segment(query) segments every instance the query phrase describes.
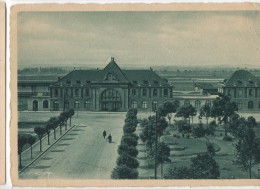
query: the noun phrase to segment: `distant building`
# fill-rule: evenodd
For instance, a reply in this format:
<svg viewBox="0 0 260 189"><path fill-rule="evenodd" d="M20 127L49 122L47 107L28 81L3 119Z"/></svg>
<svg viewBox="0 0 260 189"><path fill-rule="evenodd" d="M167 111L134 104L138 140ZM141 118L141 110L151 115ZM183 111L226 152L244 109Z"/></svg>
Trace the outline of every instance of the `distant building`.
<svg viewBox="0 0 260 189"><path fill-rule="evenodd" d="M173 92L173 97L172 102L175 104L180 106L191 105L199 112L200 109L203 105L208 104L210 107L215 99L216 99L217 95L206 95L201 93L203 92L199 91L178 91Z"/></svg>
<svg viewBox="0 0 260 189"><path fill-rule="evenodd" d="M246 70L237 70L232 74L230 78L225 81L222 88L222 92L226 95L229 95L233 101L237 103L239 111L260 111L260 80L255 76L253 74Z"/></svg>
<svg viewBox="0 0 260 189"><path fill-rule="evenodd" d="M38 111L49 110L49 85L54 81L50 80L43 80L37 79L34 77L30 77L30 79L26 78L18 78L18 110L20 111L27 110L34 111ZM44 103L45 105L42 104Z"/></svg>
<svg viewBox="0 0 260 189"><path fill-rule="evenodd" d="M143 111L151 111L164 101L171 99L173 87L169 84L167 80L162 78L151 69L149 70L124 70L119 68L113 57L107 66L101 70L74 70L65 76L50 85L50 111L59 111L74 108L75 110L96 111L125 111L130 108L137 108Z"/></svg>
<svg viewBox="0 0 260 189"><path fill-rule="evenodd" d="M199 91L200 92L204 95L217 95L218 93L218 86L215 85L211 83L199 82L198 82L194 84L195 90L195 91Z"/></svg>

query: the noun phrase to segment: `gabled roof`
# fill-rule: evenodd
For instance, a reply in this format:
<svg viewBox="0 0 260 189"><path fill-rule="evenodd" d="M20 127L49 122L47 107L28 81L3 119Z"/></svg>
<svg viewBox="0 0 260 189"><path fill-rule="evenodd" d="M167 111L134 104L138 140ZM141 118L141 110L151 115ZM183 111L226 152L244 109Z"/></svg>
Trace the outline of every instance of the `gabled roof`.
<svg viewBox="0 0 260 189"><path fill-rule="evenodd" d="M260 80L255 76L253 74L246 70L237 70L232 74L230 78L225 81L225 86L260 86Z"/></svg>
<svg viewBox="0 0 260 189"><path fill-rule="evenodd" d="M162 78L153 71L151 70L121 70L120 68L114 60L114 58L111 58L111 60L106 67L102 70L74 70L59 80L51 84L55 85L59 85L61 84L66 85L66 81L70 81L69 85L73 85L77 83L77 81L81 81L83 85L87 83L87 81L94 83L109 82L113 82L126 83L134 85L156 85L169 86L168 81ZM113 75L113 79L115 80L109 81L107 78L108 74L109 74Z"/></svg>
<svg viewBox="0 0 260 189"><path fill-rule="evenodd" d="M115 78L122 82L127 82L127 80L124 74L120 68L116 63L114 60L114 58L112 57L110 62L109 63L103 70L104 74L105 74L104 77L109 73L110 73L114 76L117 77Z"/></svg>

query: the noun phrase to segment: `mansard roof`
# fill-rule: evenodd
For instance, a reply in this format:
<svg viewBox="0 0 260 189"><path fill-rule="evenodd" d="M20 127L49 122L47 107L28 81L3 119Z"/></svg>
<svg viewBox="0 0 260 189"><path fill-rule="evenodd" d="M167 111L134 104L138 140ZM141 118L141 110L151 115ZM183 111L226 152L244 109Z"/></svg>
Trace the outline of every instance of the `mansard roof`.
<svg viewBox="0 0 260 189"><path fill-rule="evenodd" d="M107 82L107 77L110 73L113 76L114 82L122 83L126 83L139 86L152 86L156 85L169 86L168 81L162 78L151 69L149 70L124 70L120 69L120 68L114 60L114 58L111 58L111 60L106 67L102 70L74 70L69 73L65 76L59 80L51 84L55 85L59 85L62 84L66 85L67 81L69 81L69 84L72 85L77 84L77 81L80 81L83 85L87 83L98 83Z"/></svg>
<svg viewBox="0 0 260 189"><path fill-rule="evenodd" d="M253 74L246 70L238 70L234 72L229 79L226 80L225 85L226 86L260 86L260 80L255 76Z"/></svg>

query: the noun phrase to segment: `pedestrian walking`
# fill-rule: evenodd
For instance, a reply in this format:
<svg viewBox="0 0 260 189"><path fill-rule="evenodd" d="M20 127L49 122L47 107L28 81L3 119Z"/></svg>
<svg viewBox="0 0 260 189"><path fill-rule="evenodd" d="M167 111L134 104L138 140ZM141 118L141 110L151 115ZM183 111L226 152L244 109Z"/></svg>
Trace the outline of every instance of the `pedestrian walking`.
<svg viewBox="0 0 260 189"><path fill-rule="evenodd" d="M112 141L112 137L110 133L109 136L107 138L110 144Z"/></svg>
<svg viewBox="0 0 260 189"><path fill-rule="evenodd" d="M106 131L104 129L103 134L104 139L106 136Z"/></svg>

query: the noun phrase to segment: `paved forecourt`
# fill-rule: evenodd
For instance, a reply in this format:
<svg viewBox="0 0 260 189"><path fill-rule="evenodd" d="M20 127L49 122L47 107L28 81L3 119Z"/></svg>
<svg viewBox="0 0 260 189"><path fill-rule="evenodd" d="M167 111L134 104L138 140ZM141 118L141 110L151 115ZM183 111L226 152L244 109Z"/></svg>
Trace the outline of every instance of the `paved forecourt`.
<svg viewBox="0 0 260 189"><path fill-rule="evenodd" d="M59 178L82 179L110 179L111 173L116 164L116 160L118 156L117 149L120 143L123 132L123 128L125 116L125 113L100 113L78 112L78 118L76 113L71 124L76 126L69 132L65 136L46 152L46 153L19 175L21 179L46 179ZM113 142L109 143L102 137L103 130L107 130L107 134L111 134L113 138Z"/></svg>

